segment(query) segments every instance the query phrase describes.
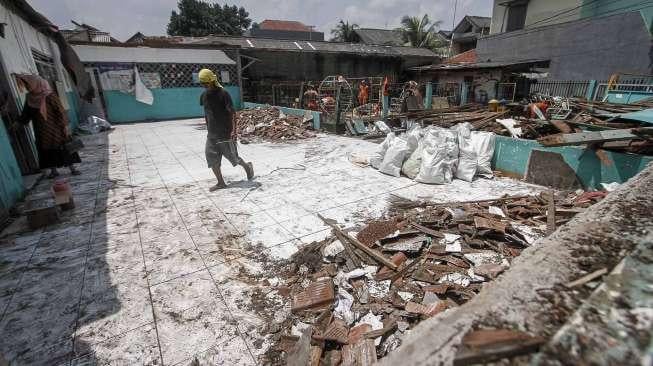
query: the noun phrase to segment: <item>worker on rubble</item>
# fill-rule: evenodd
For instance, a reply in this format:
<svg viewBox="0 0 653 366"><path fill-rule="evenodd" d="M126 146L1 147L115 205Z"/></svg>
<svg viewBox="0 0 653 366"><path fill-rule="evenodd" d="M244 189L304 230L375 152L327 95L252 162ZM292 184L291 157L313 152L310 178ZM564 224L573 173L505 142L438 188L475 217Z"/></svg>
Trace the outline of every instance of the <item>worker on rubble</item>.
<svg viewBox="0 0 653 366"><path fill-rule="evenodd" d="M207 130L207 139L205 149L205 154L208 166L216 176L218 183L209 189L213 191L227 187L221 172L221 161L224 156L233 166L239 165L243 167L249 180L253 179L254 173L252 162L245 162L237 153L237 131L235 111L230 95L219 82L216 74L208 69L201 69L198 76L201 85L206 89L200 98L200 104L204 107Z"/></svg>
<svg viewBox="0 0 653 366"><path fill-rule="evenodd" d="M362 80L359 85L358 101L360 106L364 105L368 103L369 95L369 91L370 87L369 86L365 80Z"/></svg>

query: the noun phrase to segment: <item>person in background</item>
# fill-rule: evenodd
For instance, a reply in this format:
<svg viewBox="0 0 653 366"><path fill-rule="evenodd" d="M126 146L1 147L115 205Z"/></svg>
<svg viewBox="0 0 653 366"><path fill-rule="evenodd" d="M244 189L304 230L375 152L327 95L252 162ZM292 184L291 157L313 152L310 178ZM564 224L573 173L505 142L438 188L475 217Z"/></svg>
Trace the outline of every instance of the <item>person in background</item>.
<svg viewBox="0 0 653 366"><path fill-rule="evenodd" d="M69 168L72 175L77 175L81 174L73 164L82 162L77 152L67 152L64 145L72 140L67 115L56 93L54 93L47 80L37 75L17 74L15 77L20 91L27 91L26 101L18 122L26 126L31 120L33 124L40 169L50 169L49 179L59 175L57 168L65 166Z"/></svg>
<svg viewBox="0 0 653 366"><path fill-rule="evenodd" d="M364 105L368 103L369 95L369 86L365 80L361 80L359 87L358 98L359 104L360 106Z"/></svg>
<svg viewBox="0 0 653 366"><path fill-rule="evenodd" d="M201 69L198 76L200 83L205 89L200 98L200 103L203 107L205 112L205 118L208 132L205 149L205 154L208 166L213 172L219 182L209 189L213 191L227 187L221 172L221 161L223 156L234 166L239 165L243 167L249 180L253 179L254 173L252 162L246 162L238 155L236 142L237 136L237 129L235 117L235 110L230 95L218 81L217 76L214 72L208 69Z"/></svg>
<svg viewBox="0 0 653 366"><path fill-rule="evenodd" d="M318 110L318 105L317 101L319 96L317 91L315 89L311 83L310 82L307 86L308 90L304 92L304 100L306 108L310 110Z"/></svg>

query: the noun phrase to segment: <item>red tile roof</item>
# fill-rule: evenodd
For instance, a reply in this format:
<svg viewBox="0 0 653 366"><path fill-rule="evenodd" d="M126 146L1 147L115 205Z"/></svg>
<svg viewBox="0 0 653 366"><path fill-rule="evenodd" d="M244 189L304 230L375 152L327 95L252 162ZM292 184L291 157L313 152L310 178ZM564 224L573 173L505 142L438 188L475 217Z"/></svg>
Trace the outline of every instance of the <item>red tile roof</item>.
<svg viewBox="0 0 653 366"><path fill-rule="evenodd" d="M295 31L310 32L311 28L302 23L298 21L274 20L267 19L259 24L260 28L266 30L272 30Z"/></svg>
<svg viewBox="0 0 653 366"><path fill-rule="evenodd" d="M445 64L459 64L476 63L477 61L477 55L475 49L471 49L471 50L455 55L444 61Z"/></svg>

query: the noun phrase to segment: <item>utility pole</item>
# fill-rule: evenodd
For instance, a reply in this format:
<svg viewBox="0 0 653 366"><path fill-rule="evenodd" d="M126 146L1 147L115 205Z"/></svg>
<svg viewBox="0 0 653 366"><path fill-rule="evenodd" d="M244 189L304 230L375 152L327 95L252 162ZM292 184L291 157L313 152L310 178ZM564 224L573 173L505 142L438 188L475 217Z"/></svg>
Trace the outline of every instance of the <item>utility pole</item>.
<svg viewBox="0 0 653 366"><path fill-rule="evenodd" d="M449 50L449 54L451 58L453 50L452 52L454 35L455 21L457 9L457 4L458 0L454 0L454 6L451 33L450 45Z"/></svg>

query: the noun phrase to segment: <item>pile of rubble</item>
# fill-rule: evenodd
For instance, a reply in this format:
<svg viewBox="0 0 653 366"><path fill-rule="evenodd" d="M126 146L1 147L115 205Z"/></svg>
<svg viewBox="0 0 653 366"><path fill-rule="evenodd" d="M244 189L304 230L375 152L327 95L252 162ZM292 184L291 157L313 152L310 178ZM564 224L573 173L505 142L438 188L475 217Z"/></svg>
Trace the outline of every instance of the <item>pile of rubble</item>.
<svg viewBox="0 0 653 366"><path fill-rule="evenodd" d="M653 98L630 104L619 104L574 98L566 98L543 96L534 96L529 103L511 103L496 112L488 111L488 107L477 104L469 104L464 106L433 110L413 111L390 117L388 123L394 126L401 126L403 121L414 121L423 126L435 126L445 128L450 128L462 123L469 122L473 131L481 131L492 132L499 135L536 140L545 146L560 146L594 144L608 150L619 151L642 154L653 154L653 128L627 113L638 112L653 109ZM574 136L563 136L567 134L574 134Z"/></svg>
<svg viewBox="0 0 653 366"><path fill-rule="evenodd" d="M548 232L602 198L605 194L600 192L559 194L545 192L537 196L508 197L492 200L442 204L397 200L393 204L387 220L370 223L355 235L341 228L334 221L320 217L333 229L334 237L306 246L293 256L285 269L286 283L279 285L279 293L290 297L292 314L277 327L271 336L273 344L266 354L267 362L273 364L304 365L370 365L398 347L406 335L421 321L463 304L478 294L484 284L500 275L522 251Z"/></svg>
<svg viewBox="0 0 653 366"><path fill-rule="evenodd" d="M287 115L275 107L259 108L253 109L248 109L237 112L236 116L238 129L238 133L242 142L246 142L251 138L259 139L276 142L280 141L297 140L315 137L315 133L312 129L312 120L301 116Z"/></svg>

